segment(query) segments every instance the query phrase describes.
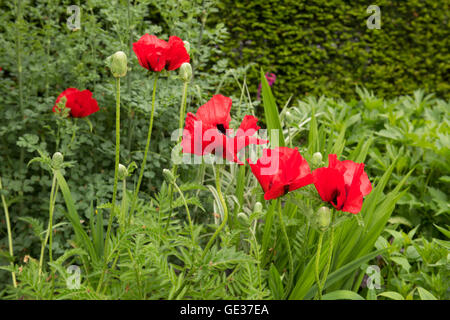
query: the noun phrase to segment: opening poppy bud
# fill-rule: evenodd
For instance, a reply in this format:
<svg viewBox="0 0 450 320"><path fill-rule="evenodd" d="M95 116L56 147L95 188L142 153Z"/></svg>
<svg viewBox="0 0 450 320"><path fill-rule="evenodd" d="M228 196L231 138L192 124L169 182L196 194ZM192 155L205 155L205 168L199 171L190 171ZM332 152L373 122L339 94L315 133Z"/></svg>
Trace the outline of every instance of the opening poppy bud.
<svg viewBox="0 0 450 320"><path fill-rule="evenodd" d="M317 210L318 217L318 225L320 230L322 231L326 231L328 228L331 222L331 210L327 207L322 207Z"/></svg>
<svg viewBox="0 0 450 320"><path fill-rule="evenodd" d="M119 77L123 77L126 75L127 71L127 57L125 53L121 51L118 51L112 55L107 58L106 61L107 66L109 67L114 77L118 78Z"/></svg>
<svg viewBox="0 0 450 320"><path fill-rule="evenodd" d="M121 180L125 180L128 175L128 171L126 167L124 165L120 164L119 163L118 172L118 178Z"/></svg>
<svg viewBox="0 0 450 320"><path fill-rule="evenodd" d="M185 82L189 82L192 78L192 68L190 64L191 63L183 63L180 68L180 78Z"/></svg>
<svg viewBox="0 0 450 320"><path fill-rule="evenodd" d="M248 223L248 217L245 213L241 212L239 213L238 213L237 217L240 223L244 225L247 225Z"/></svg>
<svg viewBox="0 0 450 320"><path fill-rule="evenodd" d="M183 41L185 49L186 49L187 53L191 52L190 51L190 43L187 41Z"/></svg>
<svg viewBox="0 0 450 320"><path fill-rule="evenodd" d="M175 180L175 179L171 171L172 170L167 169L163 169L163 173L164 177L169 184L172 184Z"/></svg>
<svg viewBox="0 0 450 320"><path fill-rule="evenodd" d="M254 208L254 212L257 213L261 213L262 211L263 206L262 205L260 202L256 202Z"/></svg>
<svg viewBox="0 0 450 320"><path fill-rule="evenodd" d="M313 154L313 163L316 167L317 166L321 165L323 158L321 153L319 152L317 152Z"/></svg>
<svg viewBox="0 0 450 320"><path fill-rule="evenodd" d="M57 152L53 154L52 159L52 163L51 161L52 167L54 167L55 169L59 169L63 162L63 155L59 152Z"/></svg>

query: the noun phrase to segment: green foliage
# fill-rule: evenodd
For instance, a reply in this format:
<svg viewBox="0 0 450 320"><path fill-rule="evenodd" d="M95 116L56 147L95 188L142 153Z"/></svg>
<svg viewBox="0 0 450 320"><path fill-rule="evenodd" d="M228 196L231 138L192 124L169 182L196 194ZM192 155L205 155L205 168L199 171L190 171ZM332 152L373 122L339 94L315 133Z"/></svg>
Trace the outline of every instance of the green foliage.
<svg viewBox="0 0 450 320"><path fill-rule="evenodd" d="M220 46L225 56L230 57L233 65L254 64L250 69L248 81L251 93L255 97L260 78L259 70L262 66L266 71L275 73L277 77L274 87L277 96L284 103L292 94L299 98L308 95L350 98L355 96L354 89L355 85L362 86L374 91L380 97L392 98L399 95L412 94L414 90L421 88L445 98L449 97L449 60L448 41L449 35L448 22L449 2L444 0L436 1L402 1L382 0L375 3L381 9L381 29L368 29L366 22L371 14L366 12L369 5L368 1L316 0L310 1L288 0L259 0L255 1L221 0L218 13L214 17L214 21L222 21L222 17L227 17L224 22L230 33L230 39Z"/></svg>
<svg viewBox="0 0 450 320"><path fill-rule="evenodd" d="M16 253L19 260L26 254L38 256L40 244L32 236L30 225L19 218L28 216L43 221L47 220L51 179L47 165L39 160L26 165L38 154L48 156L59 150L73 166L65 169L74 205L81 219L87 221L90 215L89 205L98 206L110 200L114 167L115 99L114 80L104 62L107 57L122 49L128 56L128 74L122 81L122 128L121 162L126 165L134 162L141 164L147 131L153 81L146 70L139 65L131 46L144 34L150 33L167 40L170 35L176 35L190 42L194 79L189 87L188 112L204 103L217 86L235 80L222 76L228 71L226 58L211 63L209 58L219 52L215 45L222 42L228 35L222 24L206 26L207 15L214 11L214 1L162 1L150 0L128 1L97 1L77 2L81 13L80 30L74 31L68 28L67 21L72 14L66 11L73 1L15 0L0 3L0 45L3 49L0 58L0 161L1 165L0 174L10 207ZM177 118L183 84L176 72L159 78L153 140L147 161L151 164L144 174L141 193L147 196L155 192L163 182L162 169L170 166L170 147L175 143L170 140L172 131L177 128ZM101 110L86 119L67 119L52 112L57 96L71 86L81 90L90 89ZM69 227L59 225L54 234L54 252L59 255L71 246L67 240L73 232ZM63 198L58 196L55 211L55 224L65 220ZM0 238L0 248L8 244L3 229ZM135 173L130 180L129 189L137 177ZM2 271L0 279L6 279Z"/></svg>

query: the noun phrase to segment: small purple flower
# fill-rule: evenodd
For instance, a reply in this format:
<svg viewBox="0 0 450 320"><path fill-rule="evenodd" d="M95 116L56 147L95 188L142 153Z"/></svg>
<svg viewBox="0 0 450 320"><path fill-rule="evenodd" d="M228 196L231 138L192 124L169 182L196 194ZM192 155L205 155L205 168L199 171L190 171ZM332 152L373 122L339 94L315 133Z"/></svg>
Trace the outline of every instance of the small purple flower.
<svg viewBox="0 0 450 320"><path fill-rule="evenodd" d="M276 75L273 73L266 73L265 76L267 80L270 87L274 84L276 79ZM258 88L257 99L260 100L261 91L262 87L262 84L260 83Z"/></svg>

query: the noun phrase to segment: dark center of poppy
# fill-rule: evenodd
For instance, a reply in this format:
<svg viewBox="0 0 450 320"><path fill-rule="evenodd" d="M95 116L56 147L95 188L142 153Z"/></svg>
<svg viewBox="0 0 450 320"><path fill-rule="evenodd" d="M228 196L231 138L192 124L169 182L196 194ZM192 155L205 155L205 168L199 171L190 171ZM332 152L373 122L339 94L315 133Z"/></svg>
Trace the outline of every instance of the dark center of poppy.
<svg viewBox="0 0 450 320"><path fill-rule="evenodd" d="M289 185L285 185L284 188L284 194L282 195L286 195L289 191Z"/></svg>
<svg viewBox="0 0 450 320"><path fill-rule="evenodd" d="M336 207L337 205L337 199L340 194L341 193L337 190L334 190L331 197L331 203L335 205Z"/></svg>
<svg viewBox="0 0 450 320"><path fill-rule="evenodd" d="M220 132L224 135L226 135L226 130L223 124L217 124L216 126L219 131Z"/></svg>

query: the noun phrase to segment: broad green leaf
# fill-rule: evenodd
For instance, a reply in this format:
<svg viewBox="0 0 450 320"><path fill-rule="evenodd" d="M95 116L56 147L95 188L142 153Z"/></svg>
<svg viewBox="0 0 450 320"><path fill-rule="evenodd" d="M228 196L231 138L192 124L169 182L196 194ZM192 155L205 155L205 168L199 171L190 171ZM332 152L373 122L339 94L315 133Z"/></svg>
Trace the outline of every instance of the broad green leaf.
<svg viewBox="0 0 450 320"><path fill-rule="evenodd" d="M285 146L285 141L283 133L279 116L278 108L276 104L275 99L273 95L267 80L263 71L261 70L262 97L264 109L265 118L267 126L269 139L271 143L271 147L280 146ZM271 133L274 133L274 131L278 131L278 141L270 138Z"/></svg>
<svg viewBox="0 0 450 320"><path fill-rule="evenodd" d="M380 296L386 297L393 300L405 300L403 296L400 294L396 292L392 291L386 291L381 293L377 295Z"/></svg>
<svg viewBox="0 0 450 320"><path fill-rule="evenodd" d="M365 300L363 297L356 293L352 291L346 290L338 290L327 294L323 295L322 299L325 300Z"/></svg>
<svg viewBox="0 0 450 320"><path fill-rule="evenodd" d="M437 300L437 298L435 296L425 289L421 287L417 287L417 290L422 301L423 300Z"/></svg>

